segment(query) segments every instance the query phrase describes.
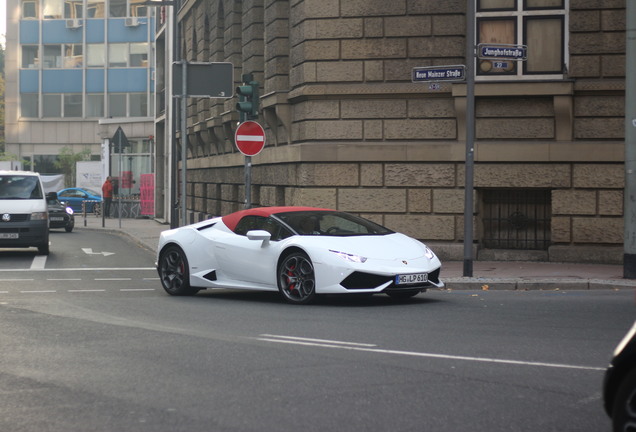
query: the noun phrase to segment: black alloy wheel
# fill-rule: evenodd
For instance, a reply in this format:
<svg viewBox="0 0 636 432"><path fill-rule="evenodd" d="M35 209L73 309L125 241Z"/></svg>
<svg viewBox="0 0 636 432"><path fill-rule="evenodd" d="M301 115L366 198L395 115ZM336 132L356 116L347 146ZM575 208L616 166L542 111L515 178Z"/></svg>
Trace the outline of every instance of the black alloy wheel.
<svg viewBox="0 0 636 432"><path fill-rule="evenodd" d="M312 301L316 297L315 288L315 275L313 266L308 256L302 252L293 252L283 258L279 265L277 274L279 291L285 300L294 304L306 304Z"/></svg>
<svg viewBox="0 0 636 432"><path fill-rule="evenodd" d="M187 258L183 250L179 247L175 245L171 245L164 250L161 254L158 263L158 270L161 282L163 287L168 294L175 296L188 296L196 294L200 289L191 287L189 281L189 270Z"/></svg>
<svg viewBox="0 0 636 432"><path fill-rule="evenodd" d="M623 380L617 391L614 403L612 416L613 432L636 432L636 368L633 369Z"/></svg>

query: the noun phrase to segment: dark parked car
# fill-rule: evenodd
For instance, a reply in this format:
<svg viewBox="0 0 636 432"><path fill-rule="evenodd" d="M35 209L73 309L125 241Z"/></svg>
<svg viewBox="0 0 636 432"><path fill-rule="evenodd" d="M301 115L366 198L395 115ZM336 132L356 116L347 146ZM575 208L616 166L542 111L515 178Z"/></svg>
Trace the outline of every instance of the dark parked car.
<svg viewBox="0 0 636 432"><path fill-rule="evenodd" d="M66 203L59 200L57 193L51 192L46 195L49 218L49 228L64 228L67 232L71 232L74 227L74 211Z"/></svg>
<svg viewBox="0 0 636 432"><path fill-rule="evenodd" d="M636 431L636 322L616 348L610 364L605 373L603 388L604 405L606 413L612 418L613 432Z"/></svg>
<svg viewBox="0 0 636 432"><path fill-rule="evenodd" d="M81 213L84 211L83 204L84 203L87 213L99 212L102 200L100 193L91 189L81 188L67 188L57 192L59 199L66 202L76 213Z"/></svg>

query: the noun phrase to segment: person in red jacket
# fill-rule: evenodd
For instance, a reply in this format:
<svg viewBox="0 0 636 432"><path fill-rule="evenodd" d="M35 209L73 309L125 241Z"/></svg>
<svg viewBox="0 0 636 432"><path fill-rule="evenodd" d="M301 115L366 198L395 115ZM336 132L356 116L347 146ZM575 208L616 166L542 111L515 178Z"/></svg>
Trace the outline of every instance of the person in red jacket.
<svg viewBox="0 0 636 432"><path fill-rule="evenodd" d="M113 195L113 186L110 175L106 179L106 180L102 186L102 192L104 203L104 216L109 219L110 216L110 206L112 201Z"/></svg>

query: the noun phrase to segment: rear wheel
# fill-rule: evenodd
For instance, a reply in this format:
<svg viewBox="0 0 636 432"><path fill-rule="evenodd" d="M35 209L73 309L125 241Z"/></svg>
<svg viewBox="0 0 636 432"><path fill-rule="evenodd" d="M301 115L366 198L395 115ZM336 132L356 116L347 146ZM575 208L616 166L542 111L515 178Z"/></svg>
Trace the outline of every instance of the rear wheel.
<svg viewBox="0 0 636 432"><path fill-rule="evenodd" d="M168 294L176 296L187 296L196 294L200 289L191 287L189 281L189 270L187 258L183 250L179 246L172 245L165 249L160 256L158 263L158 270L161 282L163 287Z"/></svg>
<svg viewBox="0 0 636 432"><path fill-rule="evenodd" d="M621 432L636 431L636 367L624 378L617 392L612 414L613 428L613 432Z"/></svg>
<svg viewBox="0 0 636 432"><path fill-rule="evenodd" d="M298 251L288 255L280 262L277 274L279 291L285 300L291 303L298 304L305 304L311 302L315 297L315 275L313 266L310 259L305 253Z"/></svg>

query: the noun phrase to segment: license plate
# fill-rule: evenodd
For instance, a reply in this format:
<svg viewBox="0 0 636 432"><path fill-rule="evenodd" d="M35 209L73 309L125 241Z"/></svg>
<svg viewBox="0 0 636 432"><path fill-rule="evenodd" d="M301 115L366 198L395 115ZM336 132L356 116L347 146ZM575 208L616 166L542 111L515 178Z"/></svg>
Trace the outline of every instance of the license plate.
<svg viewBox="0 0 636 432"><path fill-rule="evenodd" d="M17 239L19 238L19 234L17 233L0 233L0 239Z"/></svg>
<svg viewBox="0 0 636 432"><path fill-rule="evenodd" d="M414 274L397 275L395 279L395 285L404 285L413 284L424 283L428 281L428 277L427 273L418 273Z"/></svg>
<svg viewBox="0 0 636 432"><path fill-rule="evenodd" d="M50 220L53 221L62 221L65 219L62 217L50 217Z"/></svg>

